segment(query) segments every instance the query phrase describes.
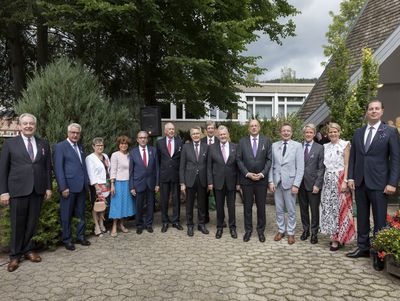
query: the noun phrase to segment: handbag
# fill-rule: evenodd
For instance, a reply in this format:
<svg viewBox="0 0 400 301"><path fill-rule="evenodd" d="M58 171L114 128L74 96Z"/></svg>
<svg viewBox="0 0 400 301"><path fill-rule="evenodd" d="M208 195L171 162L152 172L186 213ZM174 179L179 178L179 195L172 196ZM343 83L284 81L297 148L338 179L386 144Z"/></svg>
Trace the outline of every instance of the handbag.
<svg viewBox="0 0 400 301"><path fill-rule="evenodd" d="M213 191L210 191L208 199L209 210L212 211L216 210L216 204L215 197Z"/></svg>
<svg viewBox="0 0 400 301"><path fill-rule="evenodd" d="M107 204L105 197L101 196L103 195L98 195L94 204L93 209L96 212L102 212L106 210Z"/></svg>

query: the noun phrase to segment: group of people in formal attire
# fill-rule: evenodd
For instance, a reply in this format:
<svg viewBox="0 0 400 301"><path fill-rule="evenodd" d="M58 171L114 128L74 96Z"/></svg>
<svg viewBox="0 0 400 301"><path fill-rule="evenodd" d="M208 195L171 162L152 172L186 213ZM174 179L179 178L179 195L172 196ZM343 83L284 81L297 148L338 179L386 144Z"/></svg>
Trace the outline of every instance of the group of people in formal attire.
<svg viewBox="0 0 400 301"><path fill-rule="evenodd" d="M279 241L286 237L289 245L295 244L296 214L296 198L299 200L302 228L301 241L310 238L311 245L318 243L318 232L330 236L330 251L337 251L342 246L357 237L357 249L346 256L353 258L370 256L370 207L372 207L375 234L386 225L388 195L395 193L399 178L400 162L399 133L382 122L383 104L377 99L368 104L366 112L367 125L356 130L351 142L340 139L341 127L335 123L330 123L327 128L329 142L322 145L314 141L317 129L312 123L303 127L304 142L292 141L293 129L291 124L283 123L280 129L280 141L274 142L260 133L260 123L256 119L248 121L248 134L236 144L230 141L229 130L225 125L218 126L217 134L214 122L207 122L207 135L201 139L201 127L190 128L191 140L184 144L175 134L175 125L169 122L164 125L165 136L157 141L154 147L149 144L148 132L138 131L136 139L138 146L130 149L132 141L128 136L118 136L115 151L110 158L104 153L104 139L99 137L92 140L93 153L86 157L80 142L81 126L73 122L67 129L67 139L55 145L53 156L54 171L60 195L60 215L62 230L62 241L66 249L74 251L75 245L71 238L71 217L78 217L76 243L86 246L91 245L85 236L85 208L86 190L90 190L92 203L109 200L108 218L113 220L110 236L118 236L118 231L129 232L124 223L126 218L135 215L136 233L153 232L153 215L156 192L160 192L162 232L167 232L170 225L178 230L183 230L180 219L181 194L186 200L186 214L187 236L194 236L194 227L197 220L197 230L204 234L210 234L206 226L209 221L208 200L211 193L215 196L217 216L215 239L220 239L226 226L233 240L238 237L236 226L236 191L242 193L244 213L244 242L249 242L253 232L253 204L256 203L256 232L260 242L265 242L267 188L274 194L277 230L273 240ZM20 136L5 140L0 159L0 186L1 204L10 205L12 234L10 261L7 268L10 272L17 269L23 256L33 262L40 262L41 258L34 250L32 241L39 217L42 201L51 197L51 152L47 142L35 136L37 118L29 113L19 116ZM93 206L94 235L103 235L107 230L104 223L106 213L97 211ZM352 209L352 194L354 190L358 213L356 230ZM172 205L172 215L167 214L170 201ZM225 201L229 218L225 220ZM197 219L193 215L197 203Z"/></svg>

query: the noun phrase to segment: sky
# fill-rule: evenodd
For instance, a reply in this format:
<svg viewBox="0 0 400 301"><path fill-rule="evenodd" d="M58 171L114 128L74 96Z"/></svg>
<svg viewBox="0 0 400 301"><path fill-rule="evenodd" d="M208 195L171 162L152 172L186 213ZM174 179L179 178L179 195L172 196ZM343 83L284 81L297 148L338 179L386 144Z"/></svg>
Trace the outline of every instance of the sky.
<svg viewBox="0 0 400 301"><path fill-rule="evenodd" d="M288 67L296 71L296 78L318 78L323 71L321 62L326 61L322 47L326 42L325 34L332 19L329 15L329 11L333 11L336 15L338 13L341 0L288 0L288 2L297 8L302 13L292 18L296 26L296 36L287 38L282 41L282 46L271 41L265 36L260 37L259 40L249 45L246 55L259 56L263 57L258 60L258 66L269 69L262 75L258 76L258 80L262 81L279 78L281 74L281 68Z"/></svg>

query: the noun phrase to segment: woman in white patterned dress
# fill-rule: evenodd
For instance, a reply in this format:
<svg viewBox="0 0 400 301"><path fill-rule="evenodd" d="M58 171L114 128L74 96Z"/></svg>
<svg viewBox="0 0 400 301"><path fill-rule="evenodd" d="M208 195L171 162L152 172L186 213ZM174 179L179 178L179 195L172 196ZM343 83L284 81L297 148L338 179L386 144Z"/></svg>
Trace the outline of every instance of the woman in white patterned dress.
<svg viewBox="0 0 400 301"><path fill-rule="evenodd" d="M352 198L351 193L347 186L347 177L350 148L350 142L340 139L340 133L341 129L339 125L331 122L328 126L328 135L331 141L330 143L324 144L324 160L325 170L323 186L321 194L321 220L320 225L321 233L329 235L331 240L330 251L337 251L340 246L354 239L355 235L355 228L352 213Z"/></svg>

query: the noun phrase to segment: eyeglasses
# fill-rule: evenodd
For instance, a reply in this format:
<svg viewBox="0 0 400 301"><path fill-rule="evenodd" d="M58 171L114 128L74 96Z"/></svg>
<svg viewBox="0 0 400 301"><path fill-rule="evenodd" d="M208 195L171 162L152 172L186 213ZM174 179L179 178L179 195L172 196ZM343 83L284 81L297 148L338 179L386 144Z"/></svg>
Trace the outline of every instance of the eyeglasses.
<svg viewBox="0 0 400 301"><path fill-rule="evenodd" d="M138 139L147 139L149 137L144 136L146 137L138 137Z"/></svg>
<svg viewBox="0 0 400 301"><path fill-rule="evenodd" d="M104 147L104 145L95 145L95 147Z"/></svg>
<svg viewBox="0 0 400 301"><path fill-rule="evenodd" d="M69 131L70 134L76 135L80 135L80 132L73 131Z"/></svg>

